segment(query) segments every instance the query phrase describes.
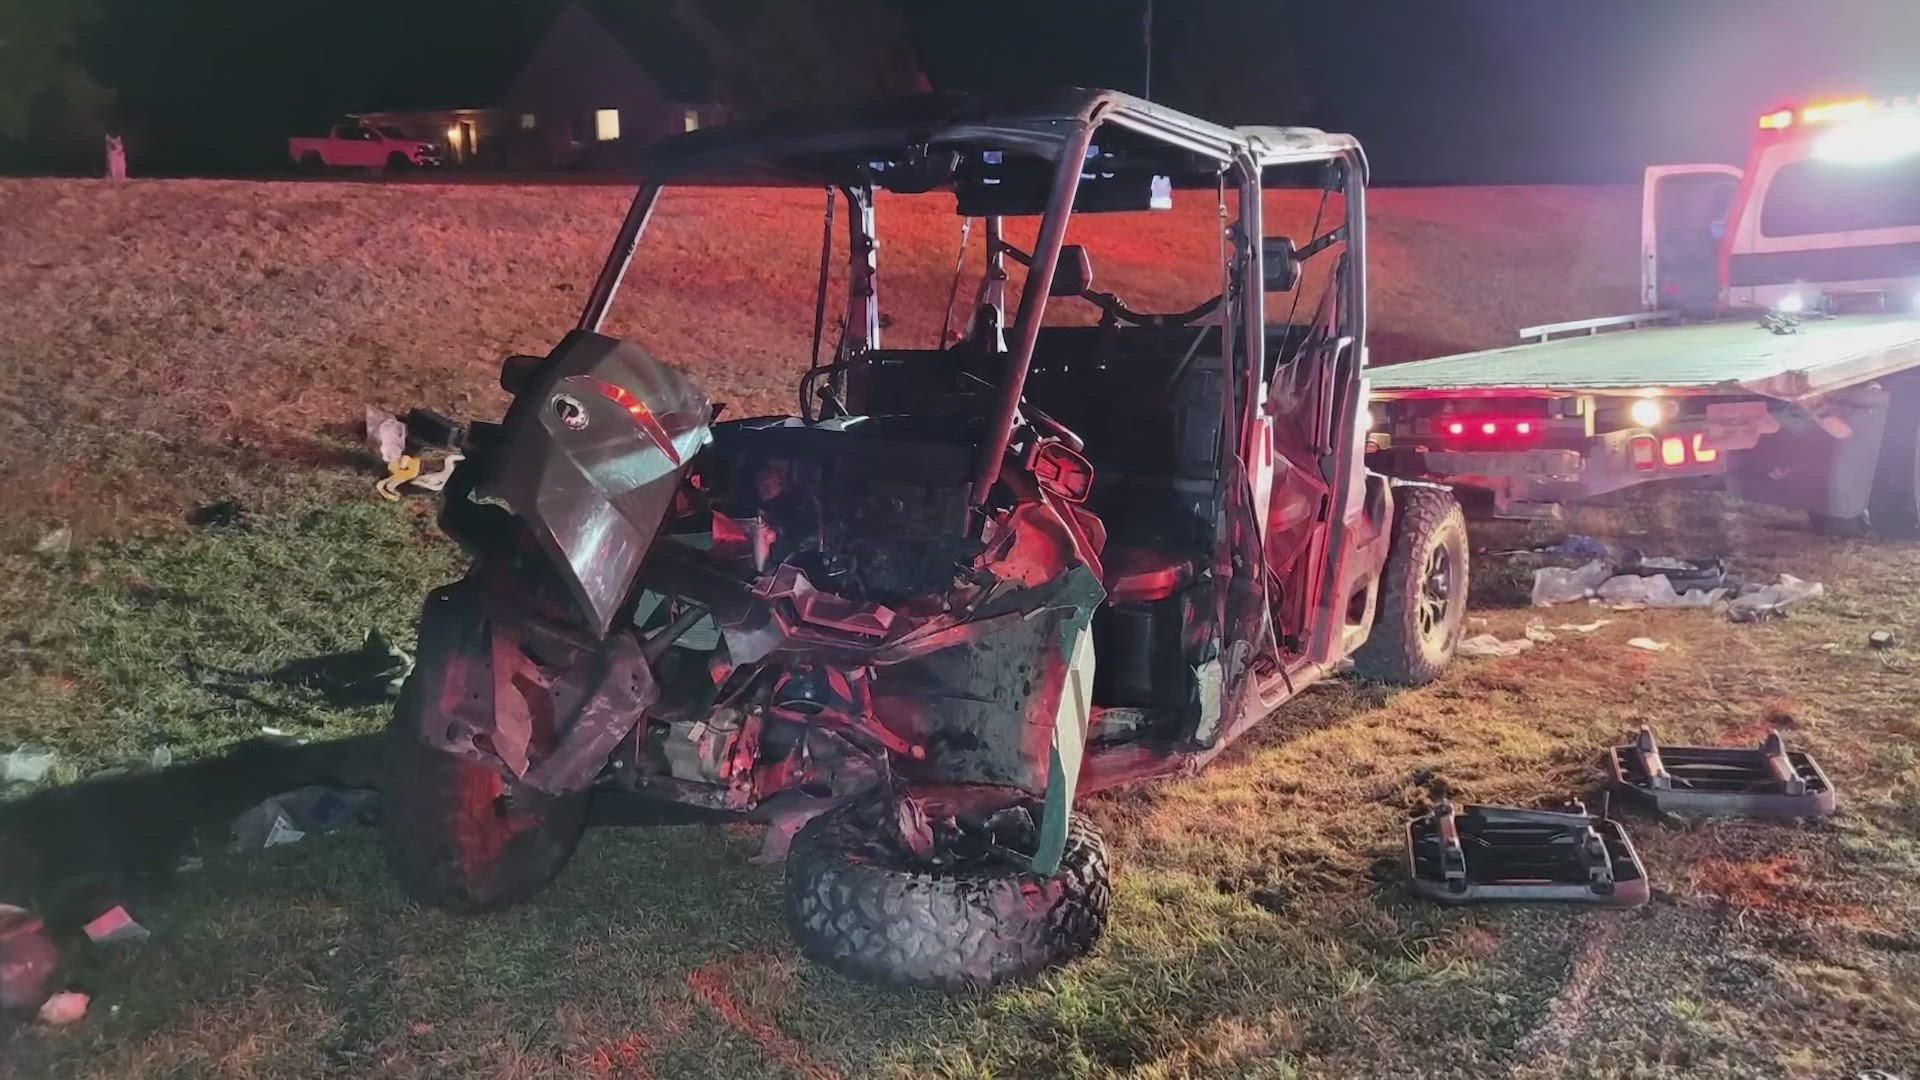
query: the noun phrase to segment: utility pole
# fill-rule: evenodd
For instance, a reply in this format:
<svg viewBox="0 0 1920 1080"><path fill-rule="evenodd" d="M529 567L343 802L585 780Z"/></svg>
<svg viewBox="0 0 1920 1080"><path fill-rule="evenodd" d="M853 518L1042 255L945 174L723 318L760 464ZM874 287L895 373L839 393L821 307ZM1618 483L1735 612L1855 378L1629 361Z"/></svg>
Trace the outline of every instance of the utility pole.
<svg viewBox="0 0 1920 1080"><path fill-rule="evenodd" d="M1143 25L1143 37L1145 57L1145 66L1142 97L1151 101L1152 92L1153 0L1144 0Z"/></svg>

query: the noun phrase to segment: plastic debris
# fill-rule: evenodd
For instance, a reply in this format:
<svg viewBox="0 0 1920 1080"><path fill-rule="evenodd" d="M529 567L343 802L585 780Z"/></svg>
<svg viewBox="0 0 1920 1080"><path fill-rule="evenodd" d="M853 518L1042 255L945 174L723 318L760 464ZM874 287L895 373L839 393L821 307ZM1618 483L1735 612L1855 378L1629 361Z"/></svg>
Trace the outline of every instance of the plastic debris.
<svg viewBox="0 0 1920 1080"><path fill-rule="evenodd" d="M411 482L412 487L424 490L437 492L442 490L458 464L464 460L465 454L454 452L441 457L436 463L436 468L432 471L421 471Z"/></svg>
<svg viewBox="0 0 1920 1080"><path fill-rule="evenodd" d="M1456 655L1473 658L1511 657L1532 648L1536 642L1527 638L1505 641L1492 634L1482 634L1460 640L1456 650Z"/></svg>
<svg viewBox="0 0 1920 1080"><path fill-rule="evenodd" d="M413 667L413 658L392 643L382 630L376 627L368 630L360 646L352 649L289 661L266 675L267 680L285 685L300 686L321 691L330 704L345 708L375 706L397 696L401 686ZM285 734L262 728L265 734Z"/></svg>
<svg viewBox="0 0 1920 1080"><path fill-rule="evenodd" d="M1888 649L1898 646L1898 637L1890 631L1881 630L1870 633L1868 637L1868 646L1873 649Z"/></svg>
<svg viewBox="0 0 1920 1080"><path fill-rule="evenodd" d="M1611 569L1604 561L1595 560L1573 569L1558 567L1544 567L1535 571L1531 598L1533 605L1543 607L1585 599L1613 576Z"/></svg>
<svg viewBox="0 0 1920 1080"><path fill-rule="evenodd" d="M148 762L150 768L157 770L169 767L173 762L173 753L170 745L163 744L156 747L150 752Z"/></svg>
<svg viewBox="0 0 1920 1080"><path fill-rule="evenodd" d="M59 967L59 953L45 934L43 920L26 909L11 905L0 904L0 1012L28 1012L40 1006Z"/></svg>
<svg viewBox="0 0 1920 1080"><path fill-rule="evenodd" d="M1824 586L1817 582L1808 582L1783 572L1774 584L1737 597L1729 604L1728 617L1735 622L1753 622L1780 614L1790 605L1809 599L1817 598L1825 594Z"/></svg>
<svg viewBox="0 0 1920 1080"><path fill-rule="evenodd" d="M1543 644L1556 640L1556 635L1547 629L1543 622L1529 622L1524 631L1525 639L1531 642Z"/></svg>
<svg viewBox="0 0 1920 1080"><path fill-rule="evenodd" d="M1657 640L1646 637L1636 637L1629 639L1626 643L1629 647L1651 652L1663 652L1671 648L1671 643Z"/></svg>
<svg viewBox="0 0 1920 1080"><path fill-rule="evenodd" d="M86 1016L90 1003L90 996L84 992L74 991L63 991L49 996L37 1012L41 1022L51 1026L63 1026L78 1022Z"/></svg>
<svg viewBox="0 0 1920 1080"><path fill-rule="evenodd" d="M369 404L365 409L365 434L368 447L382 463L390 466L404 454L407 434L406 425L394 415Z"/></svg>
<svg viewBox="0 0 1920 1080"><path fill-rule="evenodd" d="M15 783L37 783L45 778L57 759L55 752L44 747L23 744L0 757L0 782Z"/></svg>
<svg viewBox="0 0 1920 1080"><path fill-rule="evenodd" d="M239 816L231 825L234 840L230 847L236 851L254 851L299 841L310 835L334 832L359 820L371 805L373 794L370 790L313 785L285 792L264 801Z"/></svg>
<svg viewBox="0 0 1920 1080"><path fill-rule="evenodd" d="M83 930L89 939L96 944L137 944L151 939L151 932L135 920L123 906L116 905L84 925Z"/></svg>
<svg viewBox="0 0 1920 1080"><path fill-rule="evenodd" d="M1611 624L1612 620L1606 619L1601 619L1582 624L1560 624L1554 627L1555 630L1573 632L1583 634L1591 633Z"/></svg>
<svg viewBox="0 0 1920 1080"><path fill-rule="evenodd" d="M391 502L400 501L399 487L415 480L420 475L421 465L419 458L408 455L402 455L388 463L389 475L375 484L375 490L384 499Z"/></svg>
<svg viewBox="0 0 1920 1080"><path fill-rule="evenodd" d="M43 535L33 546L34 553L50 557L64 555L71 549L72 533L69 527L61 526Z"/></svg>
<svg viewBox="0 0 1920 1080"><path fill-rule="evenodd" d="M1602 583L1596 591L1599 599L1617 604L1637 604L1652 608L1700 608L1709 607L1726 597L1728 590L1721 588L1706 590L1695 589L1682 594L1677 593L1669 578L1662 573L1649 576L1625 575L1615 576Z"/></svg>
<svg viewBox="0 0 1920 1080"><path fill-rule="evenodd" d="M237 499L227 498L197 508L188 515L188 523L198 528L237 528L245 526L248 508Z"/></svg>

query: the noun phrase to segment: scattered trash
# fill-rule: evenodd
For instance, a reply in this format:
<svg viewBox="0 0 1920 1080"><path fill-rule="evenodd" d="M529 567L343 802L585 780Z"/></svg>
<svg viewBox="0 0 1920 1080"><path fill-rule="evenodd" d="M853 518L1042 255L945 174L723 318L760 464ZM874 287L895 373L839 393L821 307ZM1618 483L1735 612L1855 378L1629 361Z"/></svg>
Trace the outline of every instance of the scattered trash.
<svg viewBox="0 0 1920 1080"><path fill-rule="evenodd" d="M420 475L421 464L418 458L408 455L402 455L388 463L389 475L375 484L375 490L384 499L391 502L400 501L399 487L416 479Z"/></svg>
<svg viewBox="0 0 1920 1080"><path fill-rule="evenodd" d="M1665 813L1725 814L1781 818L1810 818L1830 815L1835 809L1835 793L1825 774L1807 753L1789 751L1778 731L1771 731L1755 750L1708 747L1659 747L1651 729L1643 725L1632 744L1610 748L1608 760L1613 788L1628 797Z"/></svg>
<svg viewBox="0 0 1920 1080"><path fill-rule="evenodd" d="M1591 633L1611 624L1612 620L1606 619L1601 619L1582 624L1560 624L1554 627L1555 630L1573 632L1583 634Z"/></svg>
<svg viewBox="0 0 1920 1080"><path fill-rule="evenodd" d="M467 427L435 410L417 407L409 410L402 418L407 443L415 446L453 451L464 450L467 431Z"/></svg>
<svg viewBox="0 0 1920 1080"><path fill-rule="evenodd" d="M1488 618L1481 616L1470 616L1465 620L1468 626L1475 629L1482 629L1488 626L1489 622Z"/></svg>
<svg viewBox="0 0 1920 1080"><path fill-rule="evenodd" d="M132 918L123 906L116 905L84 925L83 930L89 939L96 944L137 944L151 939L150 931Z"/></svg>
<svg viewBox="0 0 1920 1080"><path fill-rule="evenodd" d="M1556 635L1547 629L1543 622L1529 622L1525 629L1524 634L1526 640L1535 643L1549 643L1556 640Z"/></svg>
<svg viewBox="0 0 1920 1080"><path fill-rule="evenodd" d="M396 696L413 666L413 658L394 645L383 631L376 627L369 629L358 648L289 661L267 674L267 679L274 682L320 690L330 703L339 707L366 707L378 705Z"/></svg>
<svg viewBox="0 0 1920 1080"><path fill-rule="evenodd" d="M201 528L236 528L245 526L248 508L237 499L227 498L197 508L189 514L187 520L190 525Z"/></svg>
<svg viewBox="0 0 1920 1080"><path fill-rule="evenodd" d="M1459 642L1455 652L1459 656L1473 658L1511 657L1532 648L1535 642L1527 638L1505 641L1490 633L1466 638Z"/></svg>
<svg viewBox="0 0 1920 1080"><path fill-rule="evenodd" d="M274 799L270 798L245 812L233 821L231 828L233 840L229 846L236 853L255 851L300 841L306 834L294 825L291 815Z"/></svg>
<svg viewBox="0 0 1920 1080"><path fill-rule="evenodd" d="M169 767L173 762L173 753L170 745L163 744L156 747L150 752L148 762L150 768L157 770Z"/></svg>
<svg viewBox="0 0 1920 1080"><path fill-rule="evenodd" d="M173 870L176 875L201 871L204 867L204 859L197 855L183 855Z"/></svg>
<svg viewBox="0 0 1920 1080"><path fill-rule="evenodd" d="M407 435L406 425L395 416L369 404L365 409L365 436L368 447L383 464L391 465L404 454Z"/></svg>
<svg viewBox="0 0 1920 1080"><path fill-rule="evenodd" d="M1534 606L1544 607L1584 599L1592 595L1597 588L1613 576L1609 565L1603 561L1595 560L1576 568L1544 567L1535 571L1531 599Z"/></svg>
<svg viewBox="0 0 1920 1080"><path fill-rule="evenodd" d="M1780 614L1790 605L1825 595L1824 585L1817 582L1808 582L1783 572L1774 584L1736 597L1729 605L1728 618L1735 622L1753 622Z"/></svg>
<svg viewBox="0 0 1920 1080"><path fill-rule="evenodd" d="M1671 648L1671 643L1660 641L1646 637L1636 637L1629 639L1626 643L1629 647L1651 652L1663 652Z"/></svg>
<svg viewBox="0 0 1920 1080"><path fill-rule="evenodd" d="M59 953L45 934L42 920L27 909L0 903L0 1012L28 1013L39 1007L44 1000L59 965Z"/></svg>
<svg viewBox="0 0 1920 1080"><path fill-rule="evenodd" d="M44 747L29 745L22 745L0 757L0 782L13 783L36 783L44 779L57 760L55 752Z"/></svg>
<svg viewBox="0 0 1920 1080"><path fill-rule="evenodd" d="M1617 604L1633 604L1653 608L1705 608L1724 599L1728 590L1721 588L1706 590L1694 589L1682 595L1677 593L1669 578L1663 574L1641 576L1628 574L1615 576L1602 583L1596 591L1599 599Z"/></svg>
<svg viewBox="0 0 1920 1080"><path fill-rule="evenodd" d="M1725 585L1727 572L1724 559L1693 560L1663 557L1644 557L1622 566L1622 573L1650 577L1656 575L1666 576L1676 591L1683 593L1695 589L1710 590Z"/></svg>
<svg viewBox="0 0 1920 1080"><path fill-rule="evenodd" d="M1899 642L1897 636L1890 631L1881 630L1870 633L1868 637L1868 644L1870 648L1878 650L1890 649L1897 646Z"/></svg>
<svg viewBox="0 0 1920 1080"><path fill-rule="evenodd" d="M71 550L72 534L70 527L61 526L43 535L33 546L33 552L40 555L51 557L63 555Z"/></svg>
<svg viewBox="0 0 1920 1080"><path fill-rule="evenodd" d="M78 1022L86 1016L91 999L85 992L63 991L49 996L38 1011L39 1020L50 1026L63 1026Z"/></svg>
<svg viewBox="0 0 1920 1080"><path fill-rule="evenodd" d="M352 824L363 816L372 804L373 792L366 789L338 788L315 785L291 790L263 801L236 818L231 827L234 840L230 848L237 852L254 851L299 841L311 834L329 833Z"/></svg>
<svg viewBox="0 0 1920 1080"><path fill-rule="evenodd" d="M412 486L424 490L437 492L442 490L456 467L465 457L464 453L455 452L444 456L436 464L436 469L431 472L422 471L411 482Z"/></svg>

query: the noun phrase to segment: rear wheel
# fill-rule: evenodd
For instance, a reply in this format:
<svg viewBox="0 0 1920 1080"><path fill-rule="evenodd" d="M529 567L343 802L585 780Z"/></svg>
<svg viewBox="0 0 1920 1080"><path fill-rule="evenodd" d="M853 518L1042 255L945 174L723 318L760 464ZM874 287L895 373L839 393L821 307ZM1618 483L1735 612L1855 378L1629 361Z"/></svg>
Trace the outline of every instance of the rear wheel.
<svg viewBox="0 0 1920 1080"><path fill-rule="evenodd" d="M1868 503L1868 517L1874 532L1882 536L1905 539L1920 539L1920 382L1906 381L1894 387Z"/></svg>
<svg viewBox="0 0 1920 1080"><path fill-rule="evenodd" d="M423 743L420 733L446 723L422 712L436 709L439 687L424 685L419 669L407 681L390 726L381 783L381 829L390 865L408 894L420 903L462 912L476 912L502 907L530 897L548 885L570 857L583 830L587 794L554 797L514 783L502 769ZM445 670L449 665L425 664L425 671Z"/></svg>
<svg viewBox="0 0 1920 1080"><path fill-rule="evenodd" d="M388 171L394 173L403 173L410 169L412 163L404 153L395 151L389 153L386 159L386 166Z"/></svg>
<svg viewBox="0 0 1920 1080"><path fill-rule="evenodd" d="M952 991L979 989L1034 977L1049 967L1084 955L1096 945L1106 926L1110 889L1105 850L1097 829L1080 817L1070 820L1064 857L1057 872L1044 880L1002 858L931 865L903 852L889 834L882 804L866 803L838 807L810 821L796 836L786 866L786 912L790 928L806 957L860 981Z"/></svg>
<svg viewBox="0 0 1920 1080"><path fill-rule="evenodd" d="M1451 492L1441 488L1398 484L1393 489L1395 512L1388 560L1381 577L1378 610L1368 640L1353 656L1355 674L1368 681L1417 686L1437 678L1452 658L1464 624L1468 582L1468 549L1465 516Z"/></svg>
<svg viewBox="0 0 1920 1080"><path fill-rule="evenodd" d="M300 169L306 173L316 175L325 172L325 163L321 156L318 152L310 150L304 153L299 160Z"/></svg>

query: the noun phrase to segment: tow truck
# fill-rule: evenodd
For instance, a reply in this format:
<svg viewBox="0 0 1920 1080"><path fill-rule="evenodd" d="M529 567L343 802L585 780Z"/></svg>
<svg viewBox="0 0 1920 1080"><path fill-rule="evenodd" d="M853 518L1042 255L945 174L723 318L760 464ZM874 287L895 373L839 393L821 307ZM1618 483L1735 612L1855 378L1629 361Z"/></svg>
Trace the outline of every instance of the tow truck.
<svg viewBox="0 0 1920 1080"><path fill-rule="evenodd" d="M1516 346L1416 361L1373 370L1368 465L1390 475L1446 482L1498 517L1558 517L1563 506L1652 481L1720 478L1742 499L1807 511L1820 532L1920 538L1920 128L1920 96L1785 105L1760 116L1745 168L1721 164L1663 165L1647 169L1642 199L1641 313L1523 328Z"/></svg>

